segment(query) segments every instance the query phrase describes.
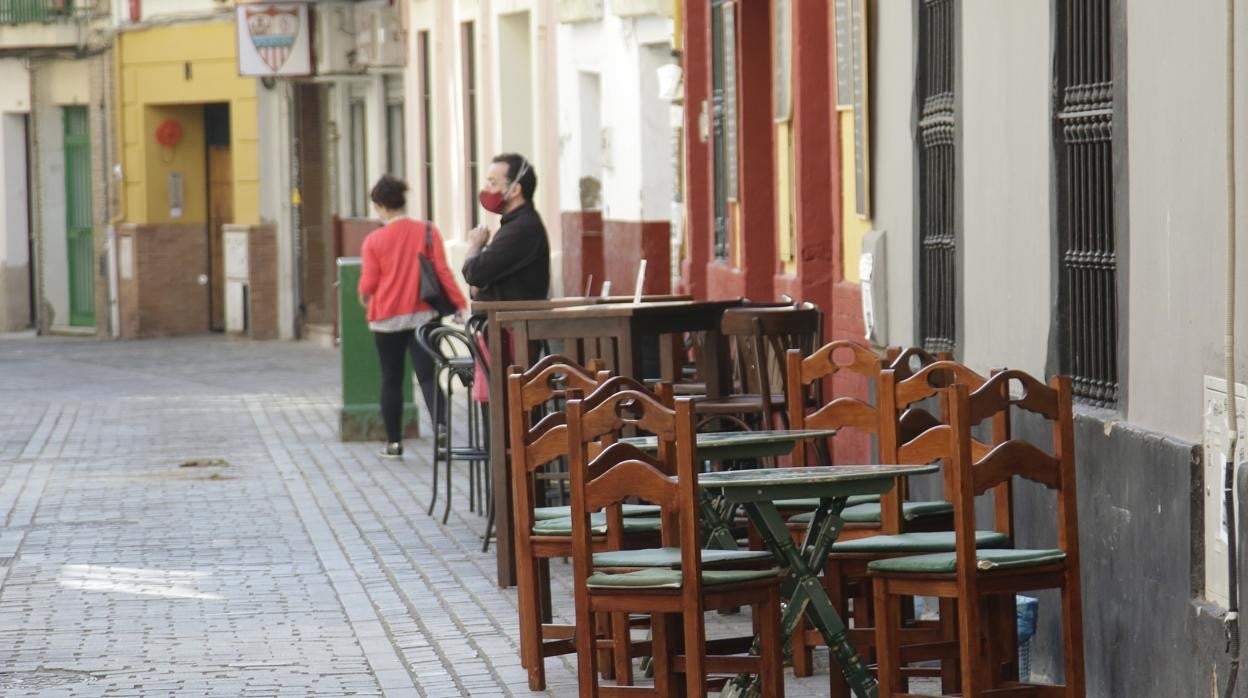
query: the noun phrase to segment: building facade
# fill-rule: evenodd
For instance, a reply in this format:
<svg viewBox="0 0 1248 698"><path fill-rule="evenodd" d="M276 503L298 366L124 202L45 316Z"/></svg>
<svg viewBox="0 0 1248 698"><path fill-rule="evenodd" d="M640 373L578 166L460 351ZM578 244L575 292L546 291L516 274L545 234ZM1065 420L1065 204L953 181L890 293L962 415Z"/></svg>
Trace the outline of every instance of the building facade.
<svg viewBox="0 0 1248 698"><path fill-rule="evenodd" d="M686 217L681 282L698 297L794 298L813 301L828 312L827 336L946 351L978 371L1007 365L1041 376L1070 374L1075 383L1088 694L1094 696L1218 695L1227 673L1223 624L1227 606L1227 543L1221 498L1226 446L1224 358L1228 152L1237 164L1236 208L1244 207L1246 16L1236 16L1233 76L1228 76L1225 3L1194 5L1177 17L1166 2L1102 0L956 0L886 1L709 0L681 3ZM1055 597L1041 595L1040 630L1031 647L1032 675L1060 680L1062 646ZM1052 512L1043 493L1020 487L1015 512L1020 544L1043 547L1052 539ZM1237 252L1235 387L1241 436L1246 399L1244 244ZM1233 143L1226 124L1228 78L1235 87ZM870 454L863 443L837 449L844 462ZM931 497L938 485L920 481L913 490ZM1234 462L1245 461L1242 438Z"/></svg>
<svg viewBox="0 0 1248 698"><path fill-rule="evenodd" d="M37 327L40 331L106 335L109 330L106 281L97 262L105 254L109 179L106 175L108 113L112 103L107 88L111 58L108 4L92 2L0 2L0 158L3 162L3 214L0 218L0 331Z"/></svg>
<svg viewBox="0 0 1248 698"><path fill-rule="evenodd" d="M644 293L669 293L679 264L679 245L673 246L673 233L682 221L678 184L680 172L680 109L673 102L679 98L679 65L675 56L674 7L667 2L565 2L559 4L559 76L560 207L563 238L563 288L568 295L599 295L607 282L614 295L630 295L634 293L641 259L646 259Z"/></svg>
<svg viewBox="0 0 1248 698"><path fill-rule="evenodd" d="M451 267L458 269L465 255L467 231L479 224L496 225L497 216L483 211L476 199L492 157L501 152L519 152L530 160L539 180L533 201L546 226L552 248L552 270L561 269L560 193L557 63L557 23L554 3L538 0L408 0L406 25L407 65L404 84L408 98L406 154L411 191L409 213L433 221L443 234ZM552 272L552 294L562 293L562 276Z"/></svg>

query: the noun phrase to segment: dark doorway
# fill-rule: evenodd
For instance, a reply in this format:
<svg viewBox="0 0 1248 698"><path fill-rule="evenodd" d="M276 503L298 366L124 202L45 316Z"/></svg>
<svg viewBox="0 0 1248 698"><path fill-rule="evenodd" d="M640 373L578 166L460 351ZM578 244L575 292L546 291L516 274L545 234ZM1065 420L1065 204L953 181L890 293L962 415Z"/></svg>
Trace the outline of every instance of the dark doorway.
<svg viewBox="0 0 1248 698"><path fill-rule="evenodd" d="M225 295L223 226L234 221L234 202L232 158L230 143L230 111L228 103L213 103L204 105L203 117L206 145L208 233L210 290L209 297L210 328L215 332L225 331Z"/></svg>

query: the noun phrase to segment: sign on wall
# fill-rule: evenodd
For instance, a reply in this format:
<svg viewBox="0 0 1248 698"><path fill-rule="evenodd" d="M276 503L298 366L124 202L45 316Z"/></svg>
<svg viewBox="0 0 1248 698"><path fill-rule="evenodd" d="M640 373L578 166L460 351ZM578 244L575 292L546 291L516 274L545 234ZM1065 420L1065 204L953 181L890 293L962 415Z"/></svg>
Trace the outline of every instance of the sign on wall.
<svg viewBox="0 0 1248 698"><path fill-rule="evenodd" d="M236 8L236 30L238 46L239 73L243 76L269 77L282 76L306 76L312 74L311 37L308 7L307 3L254 3L241 5Z"/></svg>

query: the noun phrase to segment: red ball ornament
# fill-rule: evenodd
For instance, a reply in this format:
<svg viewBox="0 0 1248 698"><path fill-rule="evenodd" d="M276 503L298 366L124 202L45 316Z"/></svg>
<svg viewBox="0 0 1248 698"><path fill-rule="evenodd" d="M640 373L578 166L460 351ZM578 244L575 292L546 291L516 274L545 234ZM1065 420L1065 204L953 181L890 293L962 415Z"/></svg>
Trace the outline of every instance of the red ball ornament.
<svg viewBox="0 0 1248 698"><path fill-rule="evenodd" d="M162 146L171 148L177 145L183 137L183 129L181 123L174 119L166 119L157 126L156 133L156 140Z"/></svg>

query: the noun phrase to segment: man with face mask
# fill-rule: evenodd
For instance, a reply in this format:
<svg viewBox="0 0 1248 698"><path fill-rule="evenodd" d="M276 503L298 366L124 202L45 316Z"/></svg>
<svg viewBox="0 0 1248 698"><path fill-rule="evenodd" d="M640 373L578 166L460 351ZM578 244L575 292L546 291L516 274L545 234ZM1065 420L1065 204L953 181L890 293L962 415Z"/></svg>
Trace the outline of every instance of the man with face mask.
<svg viewBox="0 0 1248 698"><path fill-rule="evenodd" d="M476 289L475 298L488 301L546 299L549 294L550 270L550 255L548 238L542 220L531 204L537 181L531 165L521 154L505 153L495 157L487 171L486 185L479 194L479 201L486 210L501 214L500 227L491 240L487 229L481 225L468 233L469 248L462 270L465 280Z"/></svg>

